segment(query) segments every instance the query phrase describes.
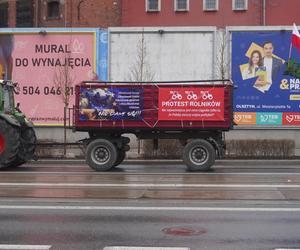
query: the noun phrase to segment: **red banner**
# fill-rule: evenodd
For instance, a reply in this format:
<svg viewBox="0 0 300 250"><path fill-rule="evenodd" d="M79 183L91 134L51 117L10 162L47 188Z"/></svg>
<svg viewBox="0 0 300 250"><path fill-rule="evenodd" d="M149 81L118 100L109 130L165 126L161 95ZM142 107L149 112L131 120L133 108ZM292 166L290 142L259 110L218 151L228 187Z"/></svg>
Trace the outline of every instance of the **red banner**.
<svg viewBox="0 0 300 250"><path fill-rule="evenodd" d="M283 113L282 120L282 124L285 125L300 125L300 113Z"/></svg>
<svg viewBox="0 0 300 250"><path fill-rule="evenodd" d="M193 121L197 120L214 121L224 121L224 89L222 88L186 87L178 88L159 88L159 107L158 120L186 120Z"/></svg>

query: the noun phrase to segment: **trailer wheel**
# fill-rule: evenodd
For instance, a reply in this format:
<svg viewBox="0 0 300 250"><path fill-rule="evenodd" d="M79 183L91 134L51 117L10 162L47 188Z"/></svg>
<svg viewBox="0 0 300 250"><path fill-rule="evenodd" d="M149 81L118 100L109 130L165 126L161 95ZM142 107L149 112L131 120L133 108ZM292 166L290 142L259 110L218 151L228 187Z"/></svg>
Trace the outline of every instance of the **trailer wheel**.
<svg viewBox="0 0 300 250"><path fill-rule="evenodd" d="M9 124L5 121L0 119L0 168L6 167L10 165L9 164L15 160L18 152L18 148L20 143L19 138L20 138L20 134L18 129Z"/></svg>
<svg viewBox="0 0 300 250"><path fill-rule="evenodd" d="M114 167L115 167L121 164L124 160L126 156L126 152L123 150L118 150L118 154L117 159L114 165Z"/></svg>
<svg viewBox="0 0 300 250"><path fill-rule="evenodd" d="M109 141L105 139L97 139L88 144L86 152L86 161L89 166L93 169L97 171L107 171L111 169L114 165L116 163L117 157L117 150L114 144Z"/></svg>
<svg viewBox="0 0 300 250"><path fill-rule="evenodd" d="M216 155L214 147L208 141L201 139L197 139L188 143L185 147L183 151L183 160L184 162L187 166L188 170L193 171L205 171L209 169L214 164Z"/></svg>

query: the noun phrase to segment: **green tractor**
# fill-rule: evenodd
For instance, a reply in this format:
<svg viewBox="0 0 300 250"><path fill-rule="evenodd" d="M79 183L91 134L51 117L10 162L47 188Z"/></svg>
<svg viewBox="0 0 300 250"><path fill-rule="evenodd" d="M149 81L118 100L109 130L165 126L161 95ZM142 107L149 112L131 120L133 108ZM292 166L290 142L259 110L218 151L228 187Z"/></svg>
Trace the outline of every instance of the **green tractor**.
<svg viewBox="0 0 300 250"><path fill-rule="evenodd" d="M15 106L14 95L18 93L18 84L8 80L0 80L0 168L11 167L15 167L21 165L29 160L34 158L35 149L36 145L36 137L33 125L25 116L19 109L19 105Z"/></svg>

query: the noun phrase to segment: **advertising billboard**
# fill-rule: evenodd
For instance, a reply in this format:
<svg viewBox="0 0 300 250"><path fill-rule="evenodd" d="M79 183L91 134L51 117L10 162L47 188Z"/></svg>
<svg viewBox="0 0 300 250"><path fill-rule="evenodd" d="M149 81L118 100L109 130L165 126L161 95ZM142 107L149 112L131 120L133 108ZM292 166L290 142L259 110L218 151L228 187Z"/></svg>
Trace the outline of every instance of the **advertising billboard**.
<svg viewBox="0 0 300 250"><path fill-rule="evenodd" d="M74 103L74 86L84 80L89 80L96 79L107 80L107 41L101 38L107 33L105 30L93 29L50 29L26 29L26 31L19 29L1 31L0 36L0 58L1 70L5 77L19 83L20 92L16 99L20 104L21 109L35 125L58 126L63 124L64 118L64 107L67 102L71 108Z"/></svg>
<svg viewBox="0 0 300 250"><path fill-rule="evenodd" d="M158 120L176 120L191 121L195 120L214 121L220 121L224 120L224 89L218 88L202 88L183 87L179 88L159 88L159 105Z"/></svg>
<svg viewBox="0 0 300 250"><path fill-rule="evenodd" d="M80 111L79 109L80 114L79 121L104 120L142 120L143 102L143 88L137 88L117 87L115 88L109 87L107 88L91 88L93 89L81 88L80 91L80 103L79 101Z"/></svg>
<svg viewBox="0 0 300 250"><path fill-rule="evenodd" d="M291 32L282 30L274 31L231 31L232 45L232 78L234 83L237 87L234 92L234 115L235 123L239 125L248 125L255 126L259 125L268 126L283 126L300 125L300 81L297 75L292 72L287 72L289 58L295 61L300 61L300 56L295 48L291 44Z"/></svg>

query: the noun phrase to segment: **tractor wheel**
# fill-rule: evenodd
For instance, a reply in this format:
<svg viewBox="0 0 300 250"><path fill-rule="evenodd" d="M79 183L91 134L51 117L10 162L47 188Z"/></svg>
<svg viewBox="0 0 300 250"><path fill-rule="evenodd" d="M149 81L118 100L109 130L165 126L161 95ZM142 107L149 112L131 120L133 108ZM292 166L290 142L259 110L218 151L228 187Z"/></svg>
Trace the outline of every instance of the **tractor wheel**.
<svg viewBox="0 0 300 250"><path fill-rule="evenodd" d="M20 143L18 151L17 157L14 161L9 164L12 167L16 167L21 165L25 163L29 160L33 158L34 156L36 145L36 136L34 131L33 128L27 127L21 131Z"/></svg>
<svg viewBox="0 0 300 250"><path fill-rule="evenodd" d="M6 167L10 165L16 158L18 153L18 149L20 144L20 134L19 129L9 124L4 120L0 120L0 168Z"/></svg>
<svg viewBox="0 0 300 250"><path fill-rule="evenodd" d="M34 131L33 128L27 127L21 131L21 143L19 147L18 157L23 160L27 161L33 158L35 151L36 145L36 136Z"/></svg>

